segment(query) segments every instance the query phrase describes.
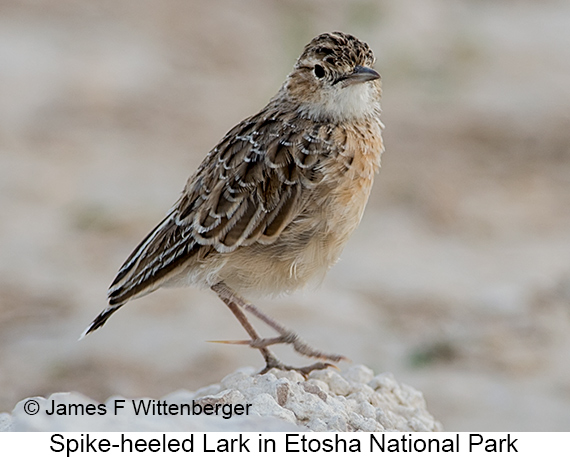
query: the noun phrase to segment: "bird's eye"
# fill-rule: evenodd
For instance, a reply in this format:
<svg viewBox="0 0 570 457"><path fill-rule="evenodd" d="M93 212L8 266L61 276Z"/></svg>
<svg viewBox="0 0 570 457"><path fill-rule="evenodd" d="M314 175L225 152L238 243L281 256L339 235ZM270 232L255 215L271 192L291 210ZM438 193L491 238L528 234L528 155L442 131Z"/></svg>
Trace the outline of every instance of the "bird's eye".
<svg viewBox="0 0 570 457"><path fill-rule="evenodd" d="M315 65L314 69L314 73L317 78L323 78L325 75L325 71L323 67L319 65Z"/></svg>

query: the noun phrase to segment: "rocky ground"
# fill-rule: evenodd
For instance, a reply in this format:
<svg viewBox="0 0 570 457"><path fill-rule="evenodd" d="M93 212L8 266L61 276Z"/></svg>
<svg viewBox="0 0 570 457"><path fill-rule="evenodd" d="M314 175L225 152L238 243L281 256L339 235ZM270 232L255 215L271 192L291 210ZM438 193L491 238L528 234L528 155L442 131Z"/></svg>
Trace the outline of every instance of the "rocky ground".
<svg viewBox="0 0 570 457"><path fill-rule="evenodd" d="M122 0L97 2L0 0L0 403L0 411L11 411L21 398L74 390L101 402L112 395L159 398L178 389L193 390L217 382L242 365L262 366L257 351L205 341L244 338L241 329L221 302L211 293L191 289L159 291L125 306L102 330L78 343L76 338L105 304L106 289L123 260L168 209L205 153L237 122L258 110L274 94L306 42L319 33L338 29L360 36L374 48L384 87L385 156L363 222L320 288L255 303L319 348L342 354L379 372L390 371L400 380L423 392L430 412L449 430L567 430L570 426L570 139L569 120L570 8L567 2L449 1L303 1L186 2ZM285 348L279 354L293 364L301 361Z"/></svg>
<svg viewBox="0 0 570 457"><path fill-rule="evenodd" d="M220 383L203 387L195 393L182 389L158 399L131 399L115 396L101 404L78 393L56 393L47 398L29 398L18 403L11 414L0 414L0 431L267 431L301 431L348 432L359 431L376 432L391 431L420 432L441 431L441 425L426 411L426 403L420 392L408 386L399 384L391 374L374 375L373 370L361 365L354 365L341 374L334 368L313 372L306 378L297 372L273 370L263 375L256 374L253 368L239 370L227 376ZM73 414L77 411L88 412L83 414Z"/></svg>

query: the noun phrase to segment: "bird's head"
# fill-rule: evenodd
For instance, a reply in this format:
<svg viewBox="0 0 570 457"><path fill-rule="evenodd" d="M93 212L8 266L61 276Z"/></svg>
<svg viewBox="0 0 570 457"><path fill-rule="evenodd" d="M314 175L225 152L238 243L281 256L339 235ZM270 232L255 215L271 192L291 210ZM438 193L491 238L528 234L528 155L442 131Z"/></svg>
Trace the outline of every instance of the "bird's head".
<svg viewBox="0 0 570 457"><path fill-rule="evenodd" d="M337 122L355 120L379 115L381 94L380 75L373 67L375 59L372 51L366 43L351 35L339 32L321 34L313 39L305 48L288 77L282 89L286 97L297 106L300 114L315 120L326 120Z"/></svg>

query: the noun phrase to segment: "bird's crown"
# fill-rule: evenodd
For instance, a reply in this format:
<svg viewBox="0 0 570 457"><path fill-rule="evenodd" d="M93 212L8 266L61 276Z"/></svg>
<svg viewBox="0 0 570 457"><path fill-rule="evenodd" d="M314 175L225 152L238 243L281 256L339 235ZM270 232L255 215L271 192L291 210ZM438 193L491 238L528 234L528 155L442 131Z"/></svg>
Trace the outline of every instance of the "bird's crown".
<svg viewBox="0 0 570 457"><path fill-rule="evenodd" d="M310 43L306 45L303 52L297 61L295 68L313 65L321 63L325 72L329 71L334 72L342 71L351 72L356 66L371 67L375 60L374 55L368 44L360 40L352 35L341 32L334 32L332 33L324 33L314 38Z"/></svg>

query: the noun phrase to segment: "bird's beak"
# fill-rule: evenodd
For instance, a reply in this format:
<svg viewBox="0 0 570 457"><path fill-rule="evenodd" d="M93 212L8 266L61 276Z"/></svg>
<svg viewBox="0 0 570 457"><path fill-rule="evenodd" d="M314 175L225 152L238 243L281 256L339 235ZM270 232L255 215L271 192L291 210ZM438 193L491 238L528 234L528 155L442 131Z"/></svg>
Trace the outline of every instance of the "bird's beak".
<svg viewBox="0 0 570 457"><path fill-rule="evenodd" d="M336 83L344 81L344 84L348 85L374 80L382 78L379 73L373 69L368 67L357 65L353 72L338 79L334 82Z"/></svg>
<svg viewBox="0 0 570 457"><path fill-rule="evenodd" d="M357 82L362 82L379 79L381 77L379 73L373 69L368 67L360 66L356 66L352 74L348 76L348 79Z"/></svg>

